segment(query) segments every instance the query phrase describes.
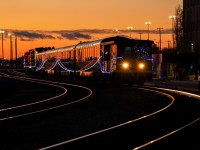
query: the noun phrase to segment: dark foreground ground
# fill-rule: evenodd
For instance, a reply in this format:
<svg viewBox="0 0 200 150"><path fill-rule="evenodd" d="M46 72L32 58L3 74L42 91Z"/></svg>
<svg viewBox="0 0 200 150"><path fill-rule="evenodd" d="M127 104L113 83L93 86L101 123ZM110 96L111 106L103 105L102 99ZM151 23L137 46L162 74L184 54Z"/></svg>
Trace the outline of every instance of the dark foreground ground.
<svg viewBox="0 0 200 150"><path fill-rule="evenodd" d="M7 123L0 123L1 140L0 149L5 150L32 150L41 148L90 133L107 128L111 127L117 124L123 123L134 119L150 113L168 104L170 102L166 97L133 88L126 86L114 86L116 87L97 85L99 86L89 85L93 90L93 98L89 101L83 104L71 108L67 108L27 117L17 120L11 121ZM39 93L40 97L49 97L49 94L53 95L56 94L55 89L44 86L39 86L36 84L23 83L19 82L0 78L0 82L2 86L5 85L4 94L2 94L1 103L4 104L8 100L13 103L14 103L26 95L27 99L30 97L34 98L35 93ZM193 135L188 128L188 135L191 139L195 136L200 139L197 133L199 133L199 124L196 124L197 131ZM147 132L151 125L149 124L145 124L143 132ZM181 139L171 138L171 143L176 141L180 144ZM129 139L133 142L129 149L139 145L133 143L137 140ZM189 145L186 149L193 150L197 145ZM127 138L128 134L123 134L122 140ZM113 142L114 133L109 140ZM144 140L146 137L137 137ZM156 84L152 82L146 84ZM111 149L105 147L103 149ZM159 127L158 124L154 126ZM69 149L74 150L73 147ZM167 83L161 83L165 85ZM170 85L174 87L174 84ZM152 149L156 150L158 149L154 148Z"/></svg>

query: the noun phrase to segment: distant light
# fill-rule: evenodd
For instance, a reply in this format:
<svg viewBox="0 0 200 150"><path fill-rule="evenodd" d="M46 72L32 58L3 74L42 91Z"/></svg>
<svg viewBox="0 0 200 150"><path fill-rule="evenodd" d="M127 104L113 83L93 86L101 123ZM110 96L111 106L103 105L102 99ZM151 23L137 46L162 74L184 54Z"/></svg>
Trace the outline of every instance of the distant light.
<svg viewBox="0 0 200 150"><path fill-rule="evenodd" d="M128 27L129 31L130 30L134 28L131 26Z"/></svg>
<svg viewBox="0 0 200 150"><path fill-rule="evenodd" d="M0 29L0 33L5 33L5 31L1 30Z"/></svg>
<svg viewBox="0 0 200 150"><path fill-rule="evenodd" d="M177 17L173 15L172 15L168 17L171 19L175 19Z"/></svg>
<svg viewBox="0 0 200 150"><path fill-rule="evenodd" d="M146 25L151 25L151 22L145 22Z"/></svg>

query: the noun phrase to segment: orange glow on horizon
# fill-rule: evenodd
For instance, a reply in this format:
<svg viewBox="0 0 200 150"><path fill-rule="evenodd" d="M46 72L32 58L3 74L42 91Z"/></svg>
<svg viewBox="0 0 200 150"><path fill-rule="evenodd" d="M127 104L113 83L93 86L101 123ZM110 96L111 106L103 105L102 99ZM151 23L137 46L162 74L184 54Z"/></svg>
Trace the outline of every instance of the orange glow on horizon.
<svg viewBox="0 0 200 150"><path fill-rule="evenodd" d="M149 26L150 33L149 34L149 39L154 41L156 45L159 41L159 34L155 32L158 27L162 27L164 30L171 29L171 21L168 16L174 15L175 9L179 4L182 5L182 0L161 1L159 0L142 0L138 1L128 0L120 1L122 0L93 0L95 1L87 0L78 0L74 1L62 0L56 1L58 0L29 0L25 1L21 0L14 0L10 1L1 1L1 10L0 17L1 19L0 30L11 31L45 31L51 32L52 31L68 30L72 31L89 29L88 30L96 29L95 30L106 29L116 31L112 33L96 33L96 34L88 32L87 35L91 35L90 41L100 39L111 36L124 35L130 38L130 33L127 28L128 26L132 26L131 33L131 38L136 39L147 39L147 26L144 22L152 22ZM41 37L25 40L20 40L20 36L17 43L18 57L22 56L24 52L37 47L54 47L56 48L76 44L87 39L88 38L78 38L73 40L54 38L39 38ZM8 36L5 32L3 43L4 47L4 57L10 60L10 41ZM166 34L162 33L162 47L166 47L170 46L172 39L171 33ZM1 41L0 44L0 58L2 58L2 52ZM13 39L13 51L15 51L15 47L14 38ZM120 33L121 30L127 30L127 32ZM23 36L27 36L25 32ZM142 34L139 34L140 29Z"/></svg>
<svg viewBox="0 0 200 150"><path fill-rule="evenodd" d="M67 46L73 45L78 43L82 40L78 40L56 39L37 39L33 41L20 41L20 39L17 40L18 57L19 57L23 56L25 52L31 49L34 49L38 47L53 47L57 48ZM4 51L5 59L10 59L10 41L9 37L4 37ZM168 48L168 46L172 47L171 46L171 34L162 34L162 48ZM159 41L159 34L149 34L150 40L154 41L154 43L158 45ZM105 35L98 35L92 39L90 40L86 40L89 41L96 40L111 36L117 36L117 34L109 34ZM140 39L140 37L139 33L132 33L132 38L135 39ZM147 33L144 33L140 35L142 40L147 40ZM13 53L15 53L15 46L14 37L13 40ZM0 57L2 56L1 47L0 48ZM125 36L129 37L129 33L128 32ZM15 54L13 54L14 58L15 60ZM167 44L169 44L170 41L170 45ZM84 41L83 39L82 41Z"/></svg>

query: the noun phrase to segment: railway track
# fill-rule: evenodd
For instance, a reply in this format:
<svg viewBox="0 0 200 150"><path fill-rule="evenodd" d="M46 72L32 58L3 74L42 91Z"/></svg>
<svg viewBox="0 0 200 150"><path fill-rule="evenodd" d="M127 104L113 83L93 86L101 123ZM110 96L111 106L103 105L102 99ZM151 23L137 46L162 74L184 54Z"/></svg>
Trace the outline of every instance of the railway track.
<svg viewBox="0 0 200 150"><path fill-rule="evenodd" d="M69 109L51 117L47 117L45 120L40 120L36 123L33 119L32 124L28 124L16 127L8 128L2 135L9 134L7 133L16 135L13 138L9 137L4 140L3 149L11 147L5 142L12 141L16 148L25 149L79 149L80 147L86 149L121 149L126 150L148 149L152 150L163 149L183 149L195 150L200 148L199 140L200 130L200 100L199 96L195 94L174 90L150 87L138 88L125 86L121 87L91 86L93 90L93 99L86 104L81 105L77 108ZM16 137L26 142L26 144L17 143ZM23 136L17 136L16 134L23 132ZM29 138L25 139L28 134ZM38 139L34 139L35 135Z"/></svg>
<svg viewBox="0 0 200 150"><path fill-rule="evenodd" d="M1 107L0 112L0 121L4 121L12 119L18 118L35 114L49 111L63 107L65 107L79 103L86 100L90 99L90 98L92 94L91 90L87 88L75 85L70 84L72 85L67 84L54 82L45 80L34 79L26 76L25 74L18 72L12 72L8 71L8 73L0 73L0 76L4 78L8 78L12 80L19 80L24 82L28 82L32 84L42 85L43 87L47 86L54 87L54 91L50 91L55 93L55 96L49 97L50 93L47 93L45 96L49 98L40 98L43 95L39 96L39 101L33 94L38 94L36 93L28 93L30 98L31 97L35 97L36 98L31 101L25 102L27 100L21 100L24 99L23 97L14 104L11 106L5 107ZM75 90L79 89L79 92L80 96L72 98L71 94L67 93L69 86L73 87L74 88L70 88L71 92ZM20 103L20 101L22 101L25 103Z"/></svg>
<svg viewBox="0 0 200 150"><path fill-rule="evenodd" d="M152 113L137 118L112 127L82 136L78 137L74 139L67 140L50 146L41 148L41 150L52 149L68 149L72 148L76 149L79 147L83 147L87 149L127 149L137 150L140 149L161 150L178 149L196 150L200 148L199 140L200 126L200 114L199 110L200 106L199 96L194 94L174 90L158 88L150 88L152 92L164 92L163 94L170 98L173 101L165 107ZM147 90L146 88L140 90Z"/></svg>

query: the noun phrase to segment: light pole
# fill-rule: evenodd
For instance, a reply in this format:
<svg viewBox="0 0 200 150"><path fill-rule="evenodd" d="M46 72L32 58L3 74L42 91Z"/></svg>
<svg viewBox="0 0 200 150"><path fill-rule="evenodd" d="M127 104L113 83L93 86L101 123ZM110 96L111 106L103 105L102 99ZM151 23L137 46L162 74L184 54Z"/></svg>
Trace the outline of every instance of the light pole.
<svg viewBox="0 0 200 150"><path fill-rule="evenodd" d="M10 32L8 35L10 38L10 66L12 69L13 56L13 51L12 40L12 36Z"/></svg>
<svg viewBox="0 0 200 150"><path fill-rule="evenodd" d="M2 30L0 32L2 35L2 58L4 61L4 50L3 41L4 37L3 39L3 34L6 32Z"/></svg>
<svg viewBox="0 0 200 150"><path fill-rule="evenodd" d="M131 38L131 30L134 28L132 26L128 26L128 30L130 30L130 40Z"/></svg>
<svg viewBox="0 0 200 150"><path fill-rule="evenodd" d="M168 39L167 44L168 42L168 49L170 49L170 41Z"/></svg>
<svg viewBox="0 0 200 150"><path fill-rule="evenodd" d="M15 36L15 56L16 62L15 60L16 66L16 70L17 68L18 63L17 60L17 56L18 58L17 53L17 36Z"/></svg>
<svg viewBox="0 0 200 150"><path fill-rule="evenodd" d="M161 31L163 28L157 28L159 32L160 42L159 40L160 46L159 45L160 48L159 48L161 52Z"/></svg>
<svg viewBox="0 0 200 150"><path fill-rule="evenodd" d="M149 27L151 24L151 22L145 22L145 23L148 27L148 38L147 38L149 41Z"/></svg>
<svg viewBox="0 0 200 150"><path fill-rule="evenodd" d="M174 50L174 20L176 17L177 16L172 15L168 17L172 20L172 47Z"/></svg>
<svg viewBox="0 0 200 150"><path fill-rule="evenodd" d="M139 32L140 36L140 40L141 40L141 36L142 32Z"/></svg>

